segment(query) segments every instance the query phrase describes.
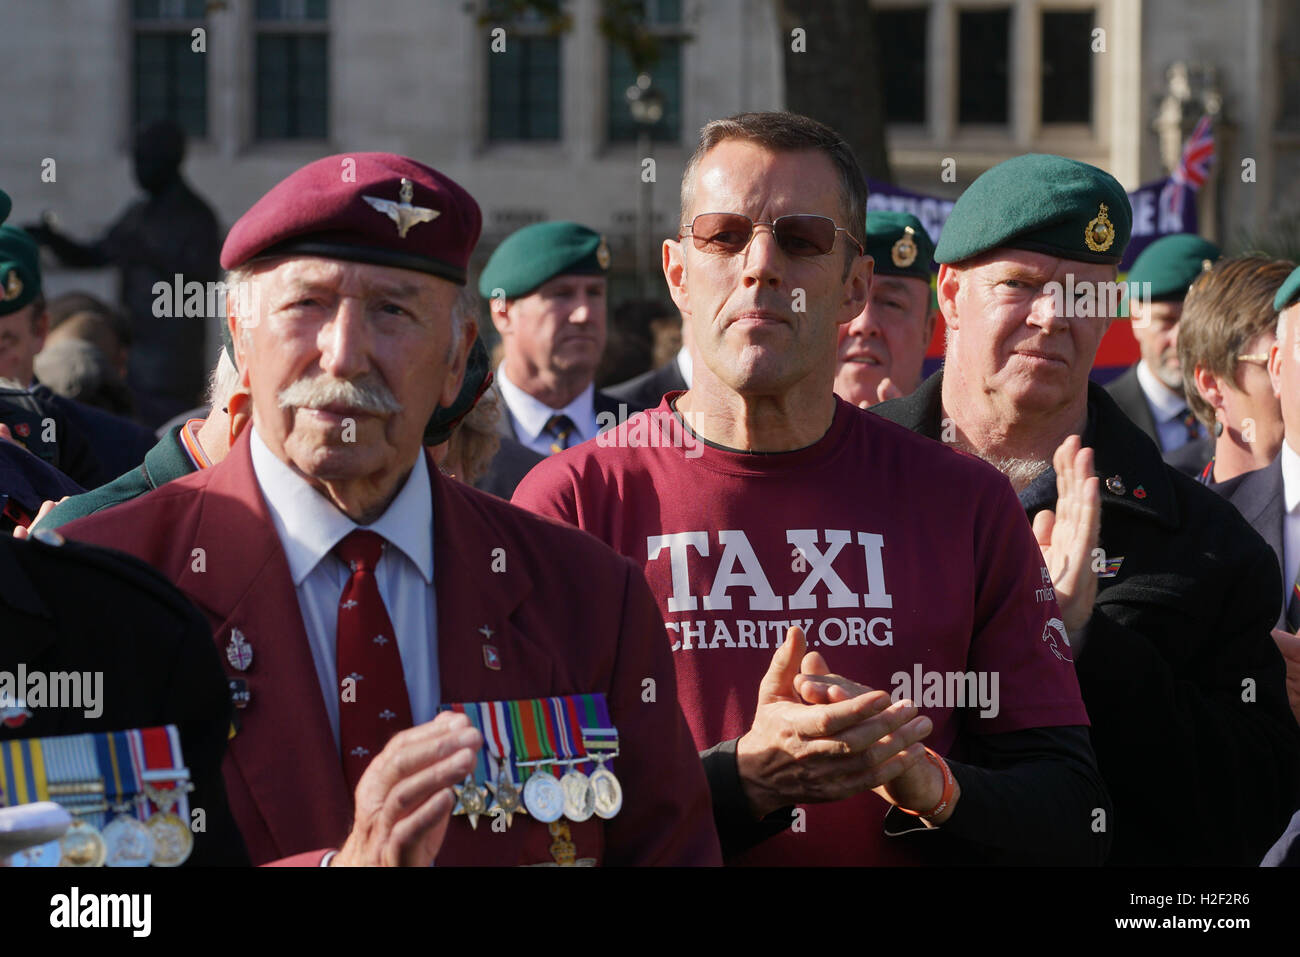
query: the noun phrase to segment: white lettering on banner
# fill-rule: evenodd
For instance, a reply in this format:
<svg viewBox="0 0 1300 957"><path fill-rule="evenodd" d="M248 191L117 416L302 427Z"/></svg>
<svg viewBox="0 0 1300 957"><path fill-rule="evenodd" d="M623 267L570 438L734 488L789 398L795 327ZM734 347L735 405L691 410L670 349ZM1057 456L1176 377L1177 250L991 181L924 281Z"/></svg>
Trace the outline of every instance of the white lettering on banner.
<svg viewBox="0 0 1300 957"><path fill-rule="evenodd" d="M731 610L733 599L729 592L735 587L749 590L747 611L779 611L784 609L841 608L892 608L892 597L886 587L883 560L884 539L881 534L837 529L786 529L785 538L806 561L806 577L788 598L789 604L776 592L744 530L726 529L714 532L722 549L708 594L701 599L704 610ZM694 611L702 606L700 597L693 593L689 549L694 548L699 557L709 557L710 532L698 530L650 536L646 540L647 565L657 561L667 548L673 590L667 601L667 613ZM854 539L862 548L866 569L865 594L853 589L833 566ZM857 585L862 573L854 561L850 581ZM826 587L825 606L815 590L819 584ZM799 562L798 571L805 572L805 562ZM783 575L785 553L781 548ZM819 546L824 539L825 551Z"/></svg>
<svg viewBox="0 0 1300 957"><path fill-rule="evenodd" d="M697 600L690 592L688 561L686 547L694 547L701 556L708 556L708 534L701 531L647 537L648 561L654 561L665 546L669 547L673 588L673 594L668 600L667 607L670 612L697 609Z"/></svg>
<svg viewBox="0 0 1300 957"><path fill-rule="evenodd" d="M753 593L749 603L749 610L782 610L782 599L775 595L745 533L739 530L722 530L717 533L719 543L725 546L710 593L703 600L703 608L724 610L732 608L731 598L725 592L732 586L748 587ZM742 572L733 571L737 561L742 566Z"/></svg>
<svg viewBox="0 0 1300 957"><path fill-rule="evenodd" d="M789 627L796 626L802 629L811 646L874 646L884 647L893 645L892 618L832 617L819 620L814 618L770 620L739 619L728 622L721 619L700 619L664 622L665 628L676 636L671 645L671 651L702 651L719 648L734 648L771 649L781 646ZM708 635L712 623L712 635Z"/></svg>
<svg viewBox="0 0 1300 957"><path fill-rule="evenodd" d="M818 538L817 531L812 529L787 530L787 542L798 547L810 564L809 575L790 598L789 605L790 609L817 608L817 597L812 594L813 586L824 580L829 590L827 605L832 608L860 606L858 596L848 588L831 566L843 546L851 542L852 536L848 530L826 530L826 541L829 549L824 553L817 548Z"/></svg>

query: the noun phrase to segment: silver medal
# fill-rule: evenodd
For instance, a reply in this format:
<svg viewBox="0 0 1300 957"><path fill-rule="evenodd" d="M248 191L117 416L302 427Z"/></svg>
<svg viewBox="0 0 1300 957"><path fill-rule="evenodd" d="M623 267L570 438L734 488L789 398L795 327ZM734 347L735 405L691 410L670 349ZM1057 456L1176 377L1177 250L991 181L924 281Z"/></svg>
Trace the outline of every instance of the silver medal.
<svg viewBox="0 0 1300 957"><path fill-rule="evenodd" d="M525 805L530 815L544 823L550 823L559 820L565 810L565 792L560 782L548 771L536 769L525 784L523 794Z"/></svg>
<svg viewBox="0 0 1300 957"><path fill-rule="evenodd" d="M106 865L113 867L146 867L151 864L155 853L153 834L146 824L125 814L116 818L103 829L102 836L107 848Z"/></svg>
<svg viewBox="0 0 1300 957"><path fill-rule="evenodd" d="M588 777L572 766L560 780L564 795L563 813L565 817L576 823L588 820L595 813L595 795Z"/></svg>
<svg viewBox="0 0 1300 957"><path fill-rule="evenodd" d="M616 816L622 808L623 796L621 785L613 773L601 762L596 771L591 775L590 785L594 793L594 813L602 819L610 819Z"/></svg>

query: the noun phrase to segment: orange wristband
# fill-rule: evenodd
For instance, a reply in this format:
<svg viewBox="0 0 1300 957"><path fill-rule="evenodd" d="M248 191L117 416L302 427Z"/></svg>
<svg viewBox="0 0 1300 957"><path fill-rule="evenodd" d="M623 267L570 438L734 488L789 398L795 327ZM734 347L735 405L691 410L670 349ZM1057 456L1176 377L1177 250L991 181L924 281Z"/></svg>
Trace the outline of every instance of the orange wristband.
<svg viewBox="0 0 1300 957"><path fill-rule="evenodd" d="M953 798L955 787L955 780L946 762L935 752L927 746L925 750L927 759L933 764L940 769L944 780L942 793L939 801L934 808L924 812L910 810L900 806L900 810L909 815L925 818L931 818L940 814L947 809Z"/></svg>

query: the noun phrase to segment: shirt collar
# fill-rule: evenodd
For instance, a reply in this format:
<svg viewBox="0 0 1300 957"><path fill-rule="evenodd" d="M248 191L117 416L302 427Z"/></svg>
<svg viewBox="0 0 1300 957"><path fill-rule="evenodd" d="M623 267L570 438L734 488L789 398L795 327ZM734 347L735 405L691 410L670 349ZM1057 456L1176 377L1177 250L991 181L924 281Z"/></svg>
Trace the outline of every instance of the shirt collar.
<svg viewBox="0 0 1300 957"><path fill-rule="evenodd" d="M677 355L676 361L683 380L686 384L688 389L691 388L693 367L693 360L687 348L684 345Z"/></svg>
<svg viewBox="0 0 1300 957"><path fill-rule="evenodd" d="M566 414L573 423L581 440L593 437L592 427L595 422L594 399L594 384L590 383L573 401L561 409L553 409L520 388L509 379L503 362L496 371L495 379L499 384L509 412L514 418L522 437L531 442L539 439L552 415ZM571 440L570 445L578 443Z"/></svg>
<svg viewBox="0 0 1300 957"><path fill-rule="evenodd" d="M250 442L252 462L256 479L266 500L285 552L294 586L298 587L326 555L348 534L360 526L339 510L269 449L254 427ZM379 534L407 557L429 585L433 583L433 525L431 488L425 455L421 451L402 488L380 518L366 528Z"/></svg>
<svg viewBox="0 0 1300 957"><path fill-rule="evenodd" d="M1189 407L1184 397L1172 391L1151 372L1144 360L1139 360L1137 374L1138 380L1147 399L1153 407L1157 421L1163 423L1182 418L1186 413Z"/></svg>
<svg viewBox="0 0 1300 957"><path fill-rule="evenodd" d="M1289 514L1294 511L1300 502L1300 455L1292 447L1289 440L1285 440L1282 445L1281 454L1281 466L1282 472L1285 510Z"/></svg>

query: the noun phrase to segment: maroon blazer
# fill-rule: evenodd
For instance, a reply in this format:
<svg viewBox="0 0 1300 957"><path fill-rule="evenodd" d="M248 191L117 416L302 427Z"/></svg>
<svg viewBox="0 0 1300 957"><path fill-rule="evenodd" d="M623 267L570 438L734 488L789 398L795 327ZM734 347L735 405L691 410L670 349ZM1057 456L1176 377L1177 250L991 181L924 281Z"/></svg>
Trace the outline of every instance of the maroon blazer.
<svg viewBox="0 0 1300 957"><path fill-rule="evenodd" d="M443 476L429 460L435 530L435 574L441 702L452 703L604 692L621 741L614 767L626 794L622 812L612 820L569 823L576 856L610 864L717 864L721 861L705 776L678 702L669 647L652 595L639 568L586 533L536 516ZM222 657L234 627L241 631L254 651L253 664L242 674L226 664L227 674L246 679L251 698L222 765L230 804L254 864L302 854L294 863L318 863L324 848L339 847L350 830L353 804L324 706L286 558L252 469L249 428L219 465L176 479L137 499L67 524L59 530L70 538L128 551L158 568L206 614ZM527 816L517 816L506 833L494 833L487 818L473 831L464 817L453 817L436 863L508 865L552 862L549 827ZM490 627L502 668L492 671L484 664L482 627Z"/></svg>

